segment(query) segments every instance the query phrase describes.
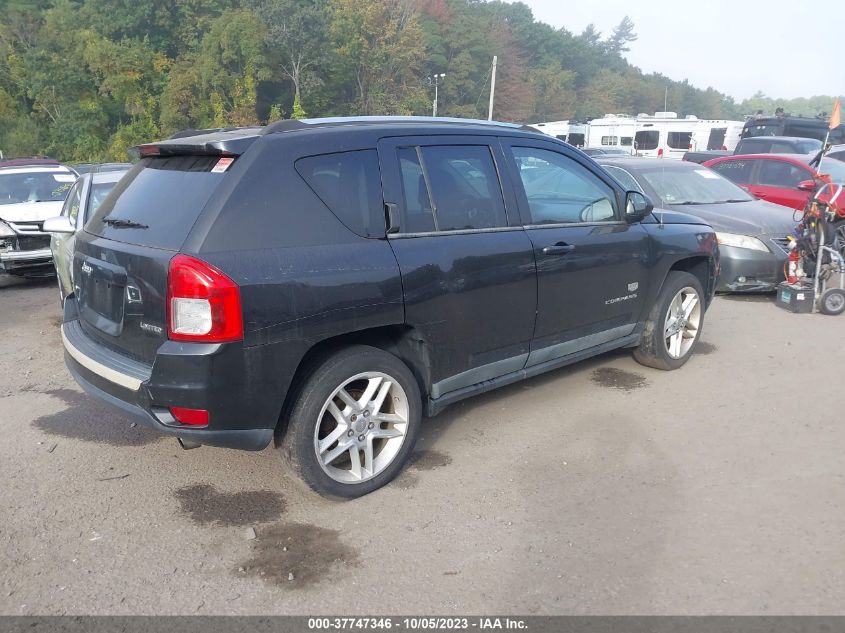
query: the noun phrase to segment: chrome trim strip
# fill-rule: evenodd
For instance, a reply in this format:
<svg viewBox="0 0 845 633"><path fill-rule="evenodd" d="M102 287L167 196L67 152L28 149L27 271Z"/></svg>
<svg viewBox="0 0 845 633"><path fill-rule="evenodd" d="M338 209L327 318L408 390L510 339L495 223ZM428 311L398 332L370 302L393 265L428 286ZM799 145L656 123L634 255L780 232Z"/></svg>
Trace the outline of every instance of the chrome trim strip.
<svg viewBox="0 0 845 633"><path fill-rule="evenodd" d="M46 249L28 251L13 251L5 253L0 253L0 261L15 261L48 258L52 258L52 251L48 248Z"/></svg>
<svg viewBox="0 0 845 633"><path fill-rule="evenodd" d="M526 368L538 364L583 351L590 348L607 343L630 334L637 324L631 324L613 328L532 351L527 361Z"/></svg>
<svg viewBox="0 0 845 633"><path fill-rule="evenodd" d="M87 356L75 347L72 344L66 336L64 323L61 328L62 338L65 350L82 366L105 379L129 390L136 391L140 388L142 381L134 377L124 374L106 366Z"/></svg>

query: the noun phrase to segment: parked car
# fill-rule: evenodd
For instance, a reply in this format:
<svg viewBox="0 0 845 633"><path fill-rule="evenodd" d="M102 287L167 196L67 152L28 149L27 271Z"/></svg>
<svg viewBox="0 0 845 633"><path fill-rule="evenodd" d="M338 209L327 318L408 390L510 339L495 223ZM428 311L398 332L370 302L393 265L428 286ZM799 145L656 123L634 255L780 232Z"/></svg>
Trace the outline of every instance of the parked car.
<svg viewBox="0 0 845 633"><path fill-rule="evenodd" d="M709 161L704 164L745 189L755 196L773 203L799 210L803 209L819 185L816 168L810 166L810 162L815 158L816 154L753 154L751 155L725 157ZM821 160L818 173L827 174L834 183L845 184L845 163L826 156Z"/></svg>
<svg viewBox="0 0 845 633"><path fill-rule="evenodd" d="M781 206L755 199L745 191L716 172L696 164L682 161L670 162L657 159L620 160L599 158L599 162L628 189L641 191L652 199L660 209L683 211L696 215L713 227L718 238L721 256L721 270L717 290L723 292L749 292L772 291L784 277L783 266L788 254L788 236L794 231L793 211Z"/></svg>
<svg viewBox="0 0 845 633"><path fill-rule="evenodd" d="M582 151L586 154L593 157L598 156L631 156L632 154L631 150L627 150L622 148L615 148L610 147L606 148L583 148Z"/></svg>
<svg viewBox="0 0 845 633"><path fill-rule="evenodd" d="M567 144L516 125L403 117L285 121L262 128L232 129L140 146L140 158L78 235L73 263L75 291L65 299L62 333L68 367L81 387L189 446L204 444L259 450L277 437L290 464L312 488L324 494L355 498L392 480L410 455L424 413L432 416L453 402L616 348L632 348L641 364L675 370L687 361L699 338L718 272L718 247L711 227L686 214L667 214L660 225L641 191L627 192L591 159Z"/></svg>
<svg viewBox="0 0 845 633"><path fill-rule="evenodd" d="M84 163L72 164L69 166L81 176L94 171L102 172L113 171L124 171L131 167L131 163Z"/></svg>
<svg viewBox="0 0 845 633"><path fill-rule="evenodd" d="M845 125L841 125L829 131L829 121L827 117L802 117L779 114L774 116L765 116L759 115L749 119L745 124L742 133L742 138L784 136L816 139L821 142L827 137L831 143L845 143ZM758 153L757 149L746 153Z"/></svg>
<svg viewBox="0 0 845 633"><path fill-rule="evenodd" d="M768 136L745 138L741 139L733 152L715 151L692 151L684 153L683 160L702 164L710 160L729 155L770 154L771 153L804 154L816 153L821 150L822 142L812 138Z"/></svg>
<svg viewBox="0 0 845 633"><path fill-rule="evenodd" d="M99 171L99 165L79 178L70 190L68 194L59 216L44 221L43 231L51 233L50 247L57 276L62 305L66 296L73 293L72 274L71 266L76 239L76 235L127 171L128 169Z"/></svg>
<svg viewBox="0 0 845 633"><path fill-rule="evenodd" d="M53 269L49 234L43 231L44 220L58 213L67 194L77 177L75 172L51 159L35 158L4 161L0 162L0 273L29 277L39 277L53 274Z"/></svg>

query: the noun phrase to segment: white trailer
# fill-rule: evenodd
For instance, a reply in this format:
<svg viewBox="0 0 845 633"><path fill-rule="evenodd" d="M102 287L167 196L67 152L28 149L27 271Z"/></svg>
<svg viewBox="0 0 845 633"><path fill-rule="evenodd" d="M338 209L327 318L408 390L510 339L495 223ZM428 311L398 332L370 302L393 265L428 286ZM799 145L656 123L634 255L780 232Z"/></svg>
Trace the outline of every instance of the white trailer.
<svg viewBox="0 0 845 633"><path fill-rule="evenodd" d="M634 135L636 131L637 118L623 114L605 114L602 118L591 120L588 125L588 133L585 147L591 148L620 148L632 152L633 148Z"/></svg>
<svg viewBox="0 0 845 633"><path fill-rule="evenodd" d="M744 125L743 121L719 120L709 120L703 119L699 121L699 126L693 135L692 142L692 149L696 151L722 150L733 151L739 142Z"/></svg>
<svg viewBox="0 0 845 633"><path fill-rule="evenodd" d="M586 142L587 128L586 124L565 120L563 121L536 123L530 124L530 126L548 135L567 142L576 147L584 147Z"/></svg>
<svg viewBox="0 0 845 633"><path fill-rule="evenodd" d="M560 121L537 123L530 124L530 126L541 132L567 142L570 125L568 120Z"/></svg>
<svg viewBox="0 0 845 633"><path fill-rule="evenodd" d="M698 128L700 120L695 115L689 115L681 119L675 112L657 112L653 115L639 114L637 118L634 142L637 156L654 157L662 157L680 160L686 152L692 148L693 135Z"/></svg>

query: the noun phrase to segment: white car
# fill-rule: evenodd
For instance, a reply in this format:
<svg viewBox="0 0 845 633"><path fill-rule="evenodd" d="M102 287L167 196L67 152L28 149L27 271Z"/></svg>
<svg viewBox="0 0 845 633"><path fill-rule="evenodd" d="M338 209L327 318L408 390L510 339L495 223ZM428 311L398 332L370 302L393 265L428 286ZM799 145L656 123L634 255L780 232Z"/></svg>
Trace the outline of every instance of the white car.
<svg viewBox="0 0 845 633"><path fill-rule="evenodd" d="M50 234L43 231L44 220L59 214L68 191L77 179L76 172L54 161L46 159L19 159L8 161L0 161L0 273L29 277L47 276L54 273L50 243Z"/></svg>

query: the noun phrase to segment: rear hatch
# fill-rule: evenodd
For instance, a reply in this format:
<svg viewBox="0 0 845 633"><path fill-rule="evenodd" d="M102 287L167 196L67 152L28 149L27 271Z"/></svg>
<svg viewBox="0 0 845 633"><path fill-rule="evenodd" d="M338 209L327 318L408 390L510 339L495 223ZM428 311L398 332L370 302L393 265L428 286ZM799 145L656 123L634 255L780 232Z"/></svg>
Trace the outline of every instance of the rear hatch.
<svg viewBox="0 0 845 633"><path fill-rule="evenodd" d="M228 173L221 167L232 160L218 155L149 155L141 159L114 188L94 214L79 237L73 262L75 290L81 325L86 333L109 347L143 362L152 363L158 348L167 338L166 309L167 279L169 262L185 241L203 209Z"/></svg>

